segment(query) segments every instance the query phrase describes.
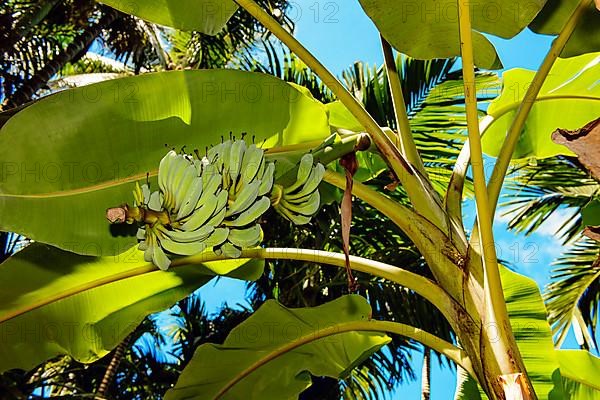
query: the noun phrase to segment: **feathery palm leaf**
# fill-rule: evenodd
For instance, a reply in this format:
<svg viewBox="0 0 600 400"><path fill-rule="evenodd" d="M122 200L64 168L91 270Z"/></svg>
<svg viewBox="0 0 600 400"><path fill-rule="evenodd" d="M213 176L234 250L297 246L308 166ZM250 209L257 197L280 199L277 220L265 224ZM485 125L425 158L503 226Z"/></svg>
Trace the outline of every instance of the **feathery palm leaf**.
<svg viewBox="0 0 600 400"><path fill-rule="evenodd" d="M587 349L597 347L595 341L596 326L599 315L600 299L600 247L598 242L585 238L579 241L553 264L557 267L552 272L552 281L546 289L545 298L549 314L549 319L557 338L558 347L562 344L572 323L577 331L581 328Z"/></svg>
<svg viewBox="0 0 600 400"><path fill-rule="evenodd" d="M570 218L565 218L565 222L556 233L567 243L577 238L583 229L581 211L592 199L600 193L600 183L591 178L588 172L574 159L566 157L557 157L538 160L534 163L527 163L516 167L511 173L511 177L507 185L507 195L513 199L500 205L506 209L505 214L513 216L509 223L509 228L528 235L534 232L557 211L566 209L573 214Z"/></svg>
<svg viewBox="0 0 600 400"><path fill-rule="evenodd" d="M243 60L248 60L255 48L255 42L268 39L270 32L266 29L244 10L238 10L228 22L222 31L213 36L198 32L188 32L168 30L162 32L171 45L170 56L174 65L179 68L222 68L231 63L237 64ZM258 0L257 2L262 8L270 11L273 16L289 30L293 30L294 25L291 19L287 16L288 0Z"/></svg>

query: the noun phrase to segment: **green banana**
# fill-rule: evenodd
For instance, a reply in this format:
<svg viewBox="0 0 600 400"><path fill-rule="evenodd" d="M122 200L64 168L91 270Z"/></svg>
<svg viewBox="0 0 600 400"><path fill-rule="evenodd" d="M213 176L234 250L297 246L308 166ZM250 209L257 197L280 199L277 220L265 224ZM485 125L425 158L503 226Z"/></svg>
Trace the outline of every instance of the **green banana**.
<svg viewBox="0 0 600 400"><path fill-rule="evenodd" d="M261 183L258 195L261 196L265 195L271 191L273 187L274 181L275 163L269 163L266 167L261 177Z"/></svg>
<svg viewBox="0 0 600 400"><path fill-rule="evenodd" d="M260 149L254 144L249 146L244 155L241 170L242 177L241 181L245 183L249 183L253 181L257 177L259 172L264 164L264 150ZM259 178L262 180L262 177Z"/></svg>
<svg viewBox="0 0 600 400"><path fill-rule="evenodd" d="M150 201L148 202L148 206L151 210L159 212L162 211L163 199L163 195L158 191L152 193L150 197Z"/></svg>
<svg viewBox="0 0 600 400"><path fill-rule="evenodd" d="M215 226L205 225L197 230L193 231L185 231L175 230L171 231L166 229L162 231L163 235L176 242L186 243L195 242L199 242L204 241L215 231Z"/></svg>
<svg viewBox="0 0 600 400"><path fill-rule="evenodd" d="M232 142L230 139L222 144L221 150L219 151L218 156L223 172L224 175L226 173L224 172L229 170L229 162L231 150Z"/></svg>
<svg viewBox="0 0 600 400"><path fill-rule="evenodd" d="M173 193L173 200L174 198L173 206L168 210L173 214L177 213L182 206L184 201L188 194L193 188L194 184L197 184L196 180L198 179L196 169L193 165L189 164L184 170L184 172Z"/></svg>
<svg viewBox="0 0 600 400"><path fill-rule="evenodd" d="M325 171L325 167L321 164L317 164L312 170L308 178L305 183L300 190L296 193L291 194L288 192L284 194L284 198L289 201L302 198L311 194L316 190L322 181Z"/></svg>
<svg viewBox="0 0 600 400"><path fill-rule="evenodd" d="M229 233L227 240L237 247L242 248L251 248L256 246L262 242L263 237L263 233L260 224L256 224L248 228L242 229L232 229Z"/></svg>
<svg viewBox="0 0 600 400"><path fill-rule="evenodd" d="M188 219L184 219L182 224L180 228L185 231L194 231L206 224L209 219L213 215L218 204L218 198L214 194L210 194L206 196L206 200Z"/></svg>
<svg viewBox="0 0 600 400"><path fill-rule="evenodd" d="M206 193L210 193L214 194L221 185L222 181L222 176L212 164L209 168L205 168L203 175L203 191Z"/></svg>
<svg viewBox="0 0 600 400"><path fill-rule="evenodd" d="M203 242L180 243L172 240L164 236L160 241L160 246L169 252L173 254L182 255L186 256L193 255L200 253L207 249L207 245Z"/></svg>
<svg viewBox="0 0 600 400"><path fill-rule="evenodd" d="M166 270L170 267L171 262L164 252L160 245L156 244L152 247L152 262L162 270Z"/></svg>
<svg viewBox="0 0 600 400"><path fill-rule="evenodd" d="M216 226L221 224L222 220L218 221L213 221L215 215L219 214L223 214L223 219L226 212L226 208L228 201L229 197L227 191L223 190L217 195L217 203L215 213L214 213L210 223L211 223Z"/></svg>
<svg viewBox="0 0 600 400"><path fill-rule="evenodd" d="M226 228L219 228L215 229L213 233L205 240L205 244L209 247L211 247L218 246L222 244L226 241L229 234L229 228L224 227Z"/></svg>
<svg viewBox="0 0 600 400"><path fill-rule="evenodd" d="M223 222L224 221L226 212L226 208L222 208L222 209L214 214L208 222L207 220L207 224L210 224L214 226L220 226Z"/></svg>
<svg viewBox="0 0 600 400"><path fill-rule="evenodd" d="M228 208L226 215L226 217L237 214L245 210L255 202L258 196L259 190L261 183L259 180L255 180L250 183L245 185L239 193L237 197Z"/></svg>
<svg viewBox="0 0 600 400"><path fill-rule="evenodd" d="M159 165L159 170L158 179L159 187L164 190L167 187L168 181L169 172L172 171L172 165L174 160L177 156L174 151L169 151L165 157L164 156Z"/></svg>
<svg viewBox="0 0 600 400"><path fill-rule="evenodd" d="M280 200L281 207L284 207L294 213L303 215L309 217L315 214L319 210L320 206L320 195L318 190L309 195L306 199L305 197L301 203L288 202L285 197Z"/></svg>
<svg viewBox="0 0 600 400"><path fill-rule="evenodd" d="M201 196L203 188L203 181L202 177L197 177L192 183L191 189L189 188L184 200L182 202L181 206L177 215L177 220L179 220L190 215L194 211Z"/></svg>
<svg viewBox="0 0 600 400"><path fill-rule="evenodd" d="M270 199L267 197L262 197L255 202L252 206L243 212L239 214L237 218L231 221L227 220L224 222L226 226L235 227L240 227L248 225L258 219L267 211L270 206Z"/></svg>
<svg viewBox="0 0 600 400"><path fill-rule="evenodd" d="M232 258L239 258L241 255L241 249L240 249L236 247L232 244L228 242L225 242L218 250L219 252L227 257Z"/></svg>
<svg viewBox="0 0 600 400"><path fill-rule="evenodd" d="M246 151L246 144L244 140L236 140L231 147L229 163L229 172L231 180L231 187L235 187L237 183L238 178L240 174L244 155Z"/></svg>
<svg viewBox="0 0 600 400"><path fill-rule="evenodd" d="M284 193L293 193L305 184L313 170L314 161L313 157L311 153L307 153L301 158L297 174L297 178L296 182L292 185L284 189Z"/></svg>
<svg viewBox="0 0 600 400"><path fill-rule="evenodd" d="M311 219L312 218L304 215L292 213L291 211L284 207L278 204L275 208L277 212L278 212L291 222L296 225L305 225L309 223Z"/></svg>

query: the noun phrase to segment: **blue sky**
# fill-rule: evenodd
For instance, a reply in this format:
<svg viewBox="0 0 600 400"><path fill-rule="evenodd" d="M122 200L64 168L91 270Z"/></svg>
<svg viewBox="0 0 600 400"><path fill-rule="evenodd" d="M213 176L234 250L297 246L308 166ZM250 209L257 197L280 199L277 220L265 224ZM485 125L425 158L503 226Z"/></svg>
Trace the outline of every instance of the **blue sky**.
<svg viewBox="0 0 600 400"><path fill-rule="evenodd" d="M294 0L289 14L296 24L296 34L300 41L310 50L331 70L338 75L358 60L371 64L381 64L382 60L379 41L379 35L373 24L362 11L358 1L338 0L334 1ZM528 237L507 231L507 218L497 215L495 225L495 234L499 256L513 264L517 271L533 278L542 286L547 283L552 261L558 256L562 246L552 235L569 214L559 213L544 224L536 233ZM552 41L551 37L537 35L526 30L511 41L491 37L506 68L522 68L537 69ZM222 279L217 285L209 284L201 290L201 295L209 309L215 309L225 301L232 305L244 302L242 283ZM432 400L444 400L453 398L454 388L454 375L449 369L441 370L435 366L433 371L432 386ZM396 399L420 399L420 384L418 380L404 385L390 397ZM421 367L421 354L414 353L414 369L418 372ZM472 204L466 204L465 208L466 214L471 220L474 216L474 208ZM574 345L571 337L566 343Z"/></svg>

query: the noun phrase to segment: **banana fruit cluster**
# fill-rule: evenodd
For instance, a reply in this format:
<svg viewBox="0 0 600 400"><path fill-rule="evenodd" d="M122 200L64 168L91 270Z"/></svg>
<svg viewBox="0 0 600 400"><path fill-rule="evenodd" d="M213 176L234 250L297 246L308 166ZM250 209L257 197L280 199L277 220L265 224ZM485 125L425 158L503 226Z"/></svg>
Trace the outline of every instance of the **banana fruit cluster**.
<svg viewBox="0 0 600 400"><path fill-rule="evenodd" d="M275 210L295 225L304 225L309 223L312 217L320 209L320 194L318 188L324 176L325 168L321 163L314 163L313 154L307 153L301 158L297 174L296 182L290 186L283 188L277 184L272 197Z"/></svg>
<svg viewBox="0 0 600 400"><path fill-rule="evenodd" d="M181 154L171 151L160 161L158 173L158 190L152 192L148 183L141 186L137 183L134 192L134 207L125 206L107 210L107 216L112 223L140 223L136 238L140 240L139 249L144 251L144 258L165 271L172 264L168 254L186 256L210 250L230 258L239 258L242 250L259 246L263 239L263 232L259 222L264 213L273 205L276 210L295 224L307 224L320 207L320 197L318 190L325 168L320 163L315 165L312 154L306 154L300 162L296 182L287 188L275 184L275 163L266 161L264 150L254 144L248 145L243 139L237 140L233 138L209 149L204 157Z"/></svg>

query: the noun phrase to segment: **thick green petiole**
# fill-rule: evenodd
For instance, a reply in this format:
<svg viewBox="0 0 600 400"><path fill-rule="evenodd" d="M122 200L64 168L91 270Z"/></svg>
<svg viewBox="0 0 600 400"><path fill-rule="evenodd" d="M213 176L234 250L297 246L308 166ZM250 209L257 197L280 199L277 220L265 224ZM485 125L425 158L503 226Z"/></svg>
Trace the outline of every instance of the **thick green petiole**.
<svg viewBox="0 0 600 400"><path fill-rule="evenodd" d="M309 67L337 97L357 119L371 136L373 141L390 167L405 189L415 208L428 219L445 232L448 231L447 219L441 201L426 177L421 174L400 152L383 130L361 104L323 64L312 54L289 32L283 27L270 15L266 12L253 0L235 0L236 3L254 17L279 39Z"/></svg>

